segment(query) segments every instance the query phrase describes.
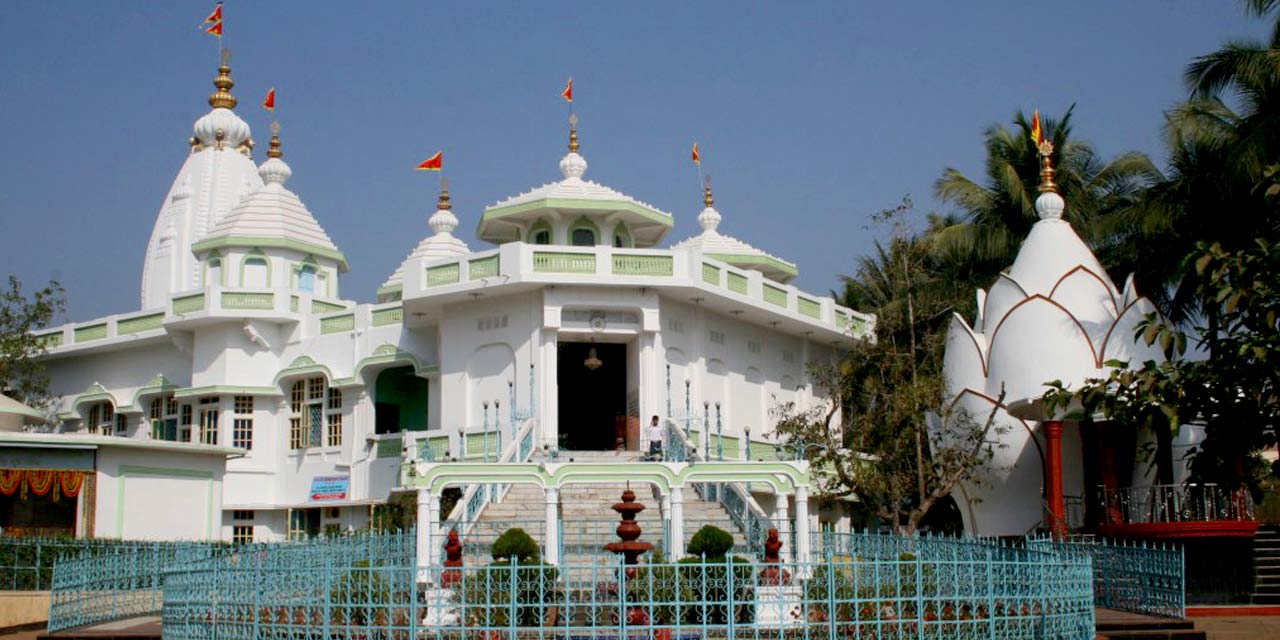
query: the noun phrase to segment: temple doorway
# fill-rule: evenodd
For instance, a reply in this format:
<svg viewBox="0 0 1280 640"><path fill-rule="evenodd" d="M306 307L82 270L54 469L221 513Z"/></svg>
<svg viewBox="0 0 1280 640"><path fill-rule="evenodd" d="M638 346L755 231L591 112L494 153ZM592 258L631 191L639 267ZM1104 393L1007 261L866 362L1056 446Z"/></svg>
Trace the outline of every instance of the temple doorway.
<svg viewBox="0 0 1280 640"><path fill-rule="evenodd" d="M592 342L561 342L557 344L558 354L557 371L559 448L566 450L612 450L618 448L618 438L626 439L627 411L627 346L623 344Z"/></svg>

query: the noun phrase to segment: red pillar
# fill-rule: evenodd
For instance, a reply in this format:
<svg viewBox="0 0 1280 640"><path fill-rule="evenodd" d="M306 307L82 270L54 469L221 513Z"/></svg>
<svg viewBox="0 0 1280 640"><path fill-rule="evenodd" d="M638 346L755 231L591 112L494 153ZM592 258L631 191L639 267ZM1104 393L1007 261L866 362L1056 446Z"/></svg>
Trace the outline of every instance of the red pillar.
<svg viewBox="0 0 1280 640"><path fill-rule="evenodd" d="M1050 513L1050 528L1054 537L1058 539L1065 537L1066 532L1065 509L1063 490L1062 457L1062 440L1063 422L1056 419L1042 423L1044 433L1046 441L1046 490L1048 506Z"/></svg>

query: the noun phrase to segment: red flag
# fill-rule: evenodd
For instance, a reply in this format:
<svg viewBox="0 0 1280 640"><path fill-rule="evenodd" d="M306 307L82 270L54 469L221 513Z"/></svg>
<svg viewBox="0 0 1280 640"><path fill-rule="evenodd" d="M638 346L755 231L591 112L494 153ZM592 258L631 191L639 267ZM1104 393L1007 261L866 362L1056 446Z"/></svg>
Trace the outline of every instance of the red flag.
<svg viewBox="0 0 1280 640"><path fill-rule="evenodd" d="M263 108L273 112L275 107L275 90L273 86L267 93L263 103L262 104Z"/></svg>
<svg viewBox="0 0 1280 640"><path fill-rule="evenodd" d="M695 141L692 148L692 160L695 165L700 165L700 155L698 145Z"/></svg>
<svg viewBox="0 0 1280 640"><path fill-rule="evenodd" d="M1034 145L1038 148L1043 144L1043 134L1038 109L1034 111L1032 124L1031 135Z"/></svg>
<svg viewBox="0 0 1280 640"><path fill-rule="evenodd" d="M206 29L205 32L222 38L223 32L223 24L220 20Z"/></svg>
<svg viewBox="0 0 1280 640"><path fill-rule="evenodd" d="M438 151L438 152L414 168L415 170L442 171L442 151Z"/></svg>
<svg viewBox="0 0 1280 640"><path fill-rule="evenodd" d="M566 86L566 87L562 93L562 96L567 102L572 103L573 99L573 82L572 77L570 77Z"/></svg>
<svg viewBox="0 0 1280 640"><path fill-rule="evenodd" d="M206 18L202 24L215 23L222 23L222 3L218 2L213 12Z"/></svg>

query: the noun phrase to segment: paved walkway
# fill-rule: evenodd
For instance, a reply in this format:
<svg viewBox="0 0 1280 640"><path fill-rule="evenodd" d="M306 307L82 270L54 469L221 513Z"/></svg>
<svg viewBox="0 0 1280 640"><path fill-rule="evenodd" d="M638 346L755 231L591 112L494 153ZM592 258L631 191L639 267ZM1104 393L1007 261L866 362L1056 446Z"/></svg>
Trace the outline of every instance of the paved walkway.
<svg viewBox="0 0 1280 640"><path fill-rule="evenodd" d="M1195 622L1197 629L1205 631L1209 640L1273 640L1280 637L1280 616L1243 616L1239 617L1207 617L1189 618Z"/></svg>

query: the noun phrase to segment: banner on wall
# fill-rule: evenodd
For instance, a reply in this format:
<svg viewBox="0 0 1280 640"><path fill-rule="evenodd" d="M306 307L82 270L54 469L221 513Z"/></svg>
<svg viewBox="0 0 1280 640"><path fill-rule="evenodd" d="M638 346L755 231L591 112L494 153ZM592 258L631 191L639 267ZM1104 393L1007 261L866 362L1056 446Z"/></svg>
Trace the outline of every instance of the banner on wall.
<svg viewBox="0 0 1280 640"><path fill-rule="evenodd" d="M336 476L319 476L313 477L310 490L310 501L316 501L343 500L348 496L350 480L349 475L338 475Z"/></svg>

